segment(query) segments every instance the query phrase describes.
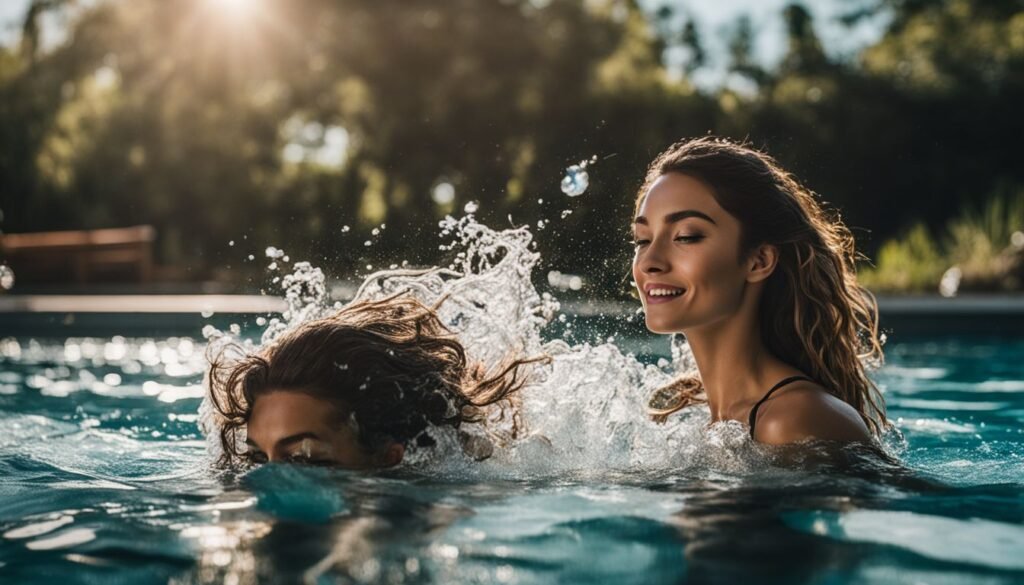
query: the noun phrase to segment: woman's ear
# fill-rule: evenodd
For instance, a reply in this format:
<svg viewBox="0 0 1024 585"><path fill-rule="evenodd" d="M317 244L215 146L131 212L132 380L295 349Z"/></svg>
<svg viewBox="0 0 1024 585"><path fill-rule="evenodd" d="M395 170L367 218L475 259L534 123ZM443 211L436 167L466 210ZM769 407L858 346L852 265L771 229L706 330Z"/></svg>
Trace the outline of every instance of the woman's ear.
<svg viewBox="0 0 1024 585"><path fill-rule="evenodd" d="M748 266L747 281L752 283L756 282L760 282L768 278L773 272L778 262L779 255L779 251L776 246L768 244L763 244L754 250L751 254L748 261Z"/></svg>
<svg viewBox="0 0 1024 585"><path fill-rule="evenodd" d="M395 442L389 445L380 455L380 462L382 467L386 468L393 467L401 462L404 456L405 447L401 443Z"/></svg>

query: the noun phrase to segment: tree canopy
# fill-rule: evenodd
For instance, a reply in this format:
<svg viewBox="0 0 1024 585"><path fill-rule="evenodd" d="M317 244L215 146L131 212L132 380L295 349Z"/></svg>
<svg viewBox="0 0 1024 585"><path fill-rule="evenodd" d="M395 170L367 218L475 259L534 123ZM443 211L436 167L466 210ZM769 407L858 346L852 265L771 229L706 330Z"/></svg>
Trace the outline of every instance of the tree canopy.
<svg viewBox="0 0 1024 585"><path fill-rule="evenodd" d="M263 0L241 4L217 0L68 2L33 0L18 45L0 48L0 207L6 232L153 224L158 228L160 260L191 268L195 277L226 263L229 239L284 247L342 274L373 261L437 262L436 220L472 201L480 201L480 216L491 224L552 222L537 238L549 266L588 276L600 292L614 292L627 268L627 216L646 165L655 154L680 138L715 132L765 147L857 227L866 253L920 220L935 227L950 219L964 201L981 201L995 190L1024 183L1016 141L1024 125L1017 109L1024 100L1024 2L881 0L870 8L891 14L883 37L849 61L828 56L809 8L794 2L783 11L789 50L777 68L764 71L752 54L751 21L740 21L730 45L732 69L750 80L755 90L697 89L688 78L707 63L699 22L646 11L633 0L378 0ZM564 167L596 155L590 191L570 201L557 190ZM66 41L46 50L40 47L38 18L49 9L72 14ZM668 67L665 54L681 46L689 57L681 70ZM361 244L370 227L388 224L371 251Z"/></svg>

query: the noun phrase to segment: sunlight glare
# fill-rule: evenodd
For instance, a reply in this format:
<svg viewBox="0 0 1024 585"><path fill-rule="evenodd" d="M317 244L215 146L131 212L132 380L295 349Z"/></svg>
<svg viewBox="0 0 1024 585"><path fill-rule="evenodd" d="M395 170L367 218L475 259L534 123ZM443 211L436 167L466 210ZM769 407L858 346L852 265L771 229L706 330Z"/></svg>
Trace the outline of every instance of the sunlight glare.
<svg viewBox="0 0 1024 585"><path fill-rule="evenodd" d="M229 18L237 21L250 19L260 9L261 0L205 0L208 6L220 14L222 18Z"/></svg>
<svg viewBox="0 0 1024 585"><path fill-rule="evenodd" d="M254 4L254 0L207 0L212 4L218 7L219 9L231 12L243 11L249 9Z"/></svg>

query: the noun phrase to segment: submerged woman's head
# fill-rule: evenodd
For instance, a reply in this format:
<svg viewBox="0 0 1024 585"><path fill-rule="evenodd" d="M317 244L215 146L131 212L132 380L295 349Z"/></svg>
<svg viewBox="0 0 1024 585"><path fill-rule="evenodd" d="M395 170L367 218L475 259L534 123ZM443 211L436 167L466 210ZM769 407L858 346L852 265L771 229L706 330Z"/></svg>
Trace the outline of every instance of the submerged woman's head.
<svg viewBox="0 0 1024 585"><path fill-rule="evenodd" d="M433 310L406 295L350 305L331 316L302 324L256 353L234 358L224 349L212 360L208 376L211 402L218 416L219 437L223 451L222 463L286 461L332 465L356 469L389 467L400 462L408 446L429 447L435 443L428 429L441 426L459 427L463 423L481 421L482 407L500 402L522 385L517 369L527 361L509 361L491 376L481 364L469 364L463 346L448 331Z"/></svg>
<svg viewBox="0 0 1024 585"><path fill-rule="evenodd" d="M741 313L747 313L759 329L763 344L777 358L809 375L859 411L871 428L878 431L885 420L877 390L865 374L865 362L879 362L882 355L878 334L877 307L871 294L856 283L854 237L838 218L827 215L811 193L767 155L749 147L718 138L707 137L677 143L653 160L637 198L633 224L636 247L632 273L644 303L648 328L663 333L694 331L722 324Z"/></svg>

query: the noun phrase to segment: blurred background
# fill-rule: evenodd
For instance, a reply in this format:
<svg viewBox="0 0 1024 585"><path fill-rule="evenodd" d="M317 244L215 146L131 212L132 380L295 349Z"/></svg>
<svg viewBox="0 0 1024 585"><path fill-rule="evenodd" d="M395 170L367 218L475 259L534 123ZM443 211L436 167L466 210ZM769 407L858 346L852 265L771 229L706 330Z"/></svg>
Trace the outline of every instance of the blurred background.
<svg viewBox="0 0 1024 585"><path fill-rule="evenodd" d="M339 282L354 282L371 271L407 260L412 266L446 263L436 222L475 201L480 219L492 226L531 225L543 258L539 277L572 297L622 299L631 252L627 230L634 197L649 160L677 139L715 133L764 147L833 207L854 230L865 259L861 277L878 292L945 294L1020 291L1024 277L1024 159L1024 1L1018 0L715 0L303 0L4 0L0 5L0 260L0 288L25 293L121 286L138 291L216 290L253 293L268 285L270 260L310 260ZM570 198L558 188L568 166L593 158L586 193Z"/></svg>

